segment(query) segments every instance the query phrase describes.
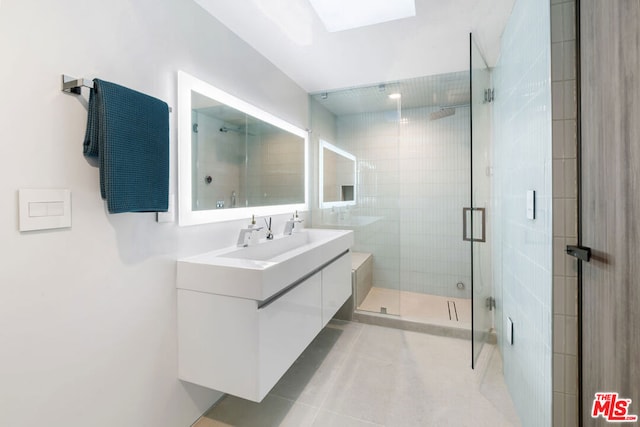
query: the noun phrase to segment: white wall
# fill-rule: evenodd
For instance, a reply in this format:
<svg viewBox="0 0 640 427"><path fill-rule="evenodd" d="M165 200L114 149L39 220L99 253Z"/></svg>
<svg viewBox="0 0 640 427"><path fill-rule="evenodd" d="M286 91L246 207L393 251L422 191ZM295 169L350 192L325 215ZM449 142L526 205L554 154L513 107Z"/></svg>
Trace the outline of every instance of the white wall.
<svg viewBox="0 0 640 427"><path fill-rule="evenodd" d="M171 0L61 0L54 2L30 0L3 0L0 10L0 94L0 258L0 426L136 426L173 427L188 426L219 397L218 393L177 380L175 258L233 244L241 222L184 228L155 222L153 213L108 215L99 194L98 170L82 158L82 143L86 121L86 92L80 97L64 94L59 90L61 73L87 78L100 77L164 99L175 108L171 118L172 165L176 154L176 70L184 70L303 128L307 122L307 96L300 88L191 1ZM71 229L20 234L17 230L17 188L67 188L72 191L73 225ZM284 216L275 219L275 232L283 227ZM174 165L171 186L177 188Z"/></svg>
<svg viewBox="0 0 640 427"><path fill-rule="evenodd" d="M551 426L552 382L551 358L552 276L552 135L550 56L550 4L534 0L517 0L502 39L501 57L494 71L495 102L494 107L494 209L493 240L494 280L497 302L496 327L504 361L504 376L523 426ZM526 219L526 190L536 190L536 220ZM504 338L504 323L508 316L514 321L514 345L509 345Z"/></svg>

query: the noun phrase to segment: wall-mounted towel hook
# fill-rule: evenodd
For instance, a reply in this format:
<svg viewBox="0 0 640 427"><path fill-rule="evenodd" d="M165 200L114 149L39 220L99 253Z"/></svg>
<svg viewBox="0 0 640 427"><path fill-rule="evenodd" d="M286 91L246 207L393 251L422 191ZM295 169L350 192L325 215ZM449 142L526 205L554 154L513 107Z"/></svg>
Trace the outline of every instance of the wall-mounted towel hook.
<svg viewBox="0 0 640 427"><path fill-rule="evenodd" d="M77 78L66 75L62 75L62 85L61 90L68 93L81 94L81 87L93 88L94 86L93 81L87 79L81 78Z"/></svg>

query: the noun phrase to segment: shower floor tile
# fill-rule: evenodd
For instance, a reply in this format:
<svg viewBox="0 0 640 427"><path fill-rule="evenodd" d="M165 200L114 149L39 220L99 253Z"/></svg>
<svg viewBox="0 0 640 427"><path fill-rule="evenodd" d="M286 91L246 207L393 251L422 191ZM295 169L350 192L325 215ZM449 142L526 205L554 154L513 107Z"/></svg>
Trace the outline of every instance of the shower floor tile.
<svg viewBox="0 0 640 427"><path fill-rule="evenodd" d="M362 303L357 310L381 313L381 307L386 307L386 314L397 315L402 319L417 322L469 329L471 325L471 300L467 299L447 297L404 291L400 291L377 287L372 287Z"/></svg>
<svg viewBox="0 0 640 427"><path fill-rule="evenodd" d="M396 426L400 427L423 426L516 426L520 425L502 376L502 360L494 344L484 346L475 371L470 368L471 351L469 341L351 322L332 320L260 404L231 396L225 396L206 414L195 423L193 427L243 426L247 427L310 426L323 427L346 426Z"/></svg>
<svg viewBox="0 0 640 427"><path fill-rule="evenodd" d="M379 313L383 312L382 308L386 309L386 314L396 315L400 315L400 302L399 291L385 288L372 287L367 295L361 304L357 309Z"/></svg>

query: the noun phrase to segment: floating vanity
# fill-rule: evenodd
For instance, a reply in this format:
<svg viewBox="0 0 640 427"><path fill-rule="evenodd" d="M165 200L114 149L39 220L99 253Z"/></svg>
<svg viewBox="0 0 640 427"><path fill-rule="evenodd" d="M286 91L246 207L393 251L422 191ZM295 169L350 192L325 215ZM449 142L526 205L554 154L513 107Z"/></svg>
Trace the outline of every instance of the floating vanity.
<svg viewBox="0 0 640 427"><path fill-rule="evenodd" d="M353 243L353 232L346 230L305 229L288 236L279 236L273 240L242 248L232 247L179 260L177 266L179 358L179 379L257 402L261 401L302 352L333 316L351 294L351 255L349 249Z"/></svg>

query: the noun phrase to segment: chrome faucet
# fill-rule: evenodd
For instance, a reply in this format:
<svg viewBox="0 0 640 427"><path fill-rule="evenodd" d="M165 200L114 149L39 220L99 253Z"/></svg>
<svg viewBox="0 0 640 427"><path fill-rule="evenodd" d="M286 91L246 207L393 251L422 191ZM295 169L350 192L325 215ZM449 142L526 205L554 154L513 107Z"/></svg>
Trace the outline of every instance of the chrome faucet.
<svg viewBox="0 0 640 427"><path fill-rule="evenodd" d="M266 239L269 240L273 240L274 237L271 228L272 218L270 217L268 222L265 217L264 219L266 226Z"/></svg>
<svg viewBox="0 0 640 427"><path fill-rule="evenodd" d="M297 210L294 216L285 223L284 235L291 235L296 225L296 224L300 224L304 221L298 217Z"/></svg>
<svg viewBox="0 0 640 427"><path fill-rule="evenodd" d="M247 235L249 235L249 239L253 238L253 233L256 232L260 231L263 227L250 226L249 227L241 229L239 234L237 243L237 247L246 247L248 246Z"/></svg>
<svg viewBox="0 0 640 427"><path fill-rule="evenodd" d="M250 223L248 227L241 229L239 234L237 243L237 247L244 247L248 246L248 241L250 242L253 237L253 233L260 231L263 227L256 226L255 217L256 216L252 215L251 225ZM247 234L250 237L247 240Z"/></svg>

